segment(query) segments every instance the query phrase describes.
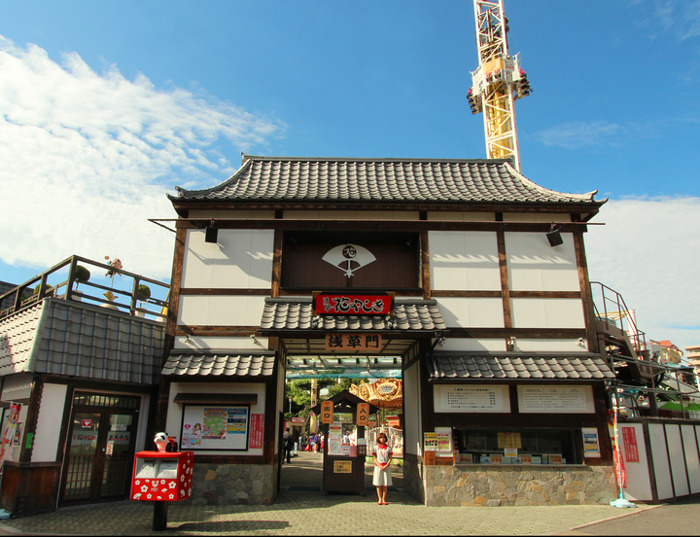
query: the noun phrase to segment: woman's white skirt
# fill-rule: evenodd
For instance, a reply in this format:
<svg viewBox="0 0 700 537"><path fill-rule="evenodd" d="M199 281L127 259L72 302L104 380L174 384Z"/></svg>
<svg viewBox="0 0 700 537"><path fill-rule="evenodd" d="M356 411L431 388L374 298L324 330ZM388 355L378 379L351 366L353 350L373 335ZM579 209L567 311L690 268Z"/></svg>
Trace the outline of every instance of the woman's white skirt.
<svg viewBox="0 0 700 537"><path fill-rule="evenodd" d="M391 468L389 467L383 470L380 467L376 466L374 467L373 482L373 486L392 486Z"/></svg>

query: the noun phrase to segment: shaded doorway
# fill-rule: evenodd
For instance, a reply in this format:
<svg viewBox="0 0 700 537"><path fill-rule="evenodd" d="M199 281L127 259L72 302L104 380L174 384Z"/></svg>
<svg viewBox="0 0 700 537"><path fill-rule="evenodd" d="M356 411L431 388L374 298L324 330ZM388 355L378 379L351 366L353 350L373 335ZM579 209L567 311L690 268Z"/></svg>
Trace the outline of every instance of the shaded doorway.
<svg viewBox="0 0 700 537"><path fill-rule="evenodd" d="M64 473L61 485L60 503L64 505L74 503L83 503L122 498L127 498L135 449L135 439L138 422L138 412L141 397L80 392L75 394L68 430L65 457Z"/></svg>

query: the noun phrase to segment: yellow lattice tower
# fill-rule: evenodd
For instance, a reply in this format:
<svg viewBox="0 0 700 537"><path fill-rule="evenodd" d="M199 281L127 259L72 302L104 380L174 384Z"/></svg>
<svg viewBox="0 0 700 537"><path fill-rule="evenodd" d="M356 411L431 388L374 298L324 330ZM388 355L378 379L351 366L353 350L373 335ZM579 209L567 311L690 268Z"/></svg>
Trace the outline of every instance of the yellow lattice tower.
<svg viewBox="0 0 700 537"><path fill-rule="evenodd" d="M524 70L520 68L518 55L511 57L508 53L507 33L508 29L503 6L503 0L474 0L476 31L476 39L480 66L472 74L472 85L467 95L472 113L484 112L484 124L487 158L511 158L517 170L521 171L514 107L514 101L527 95L531 92L528 80Z"/></svg>

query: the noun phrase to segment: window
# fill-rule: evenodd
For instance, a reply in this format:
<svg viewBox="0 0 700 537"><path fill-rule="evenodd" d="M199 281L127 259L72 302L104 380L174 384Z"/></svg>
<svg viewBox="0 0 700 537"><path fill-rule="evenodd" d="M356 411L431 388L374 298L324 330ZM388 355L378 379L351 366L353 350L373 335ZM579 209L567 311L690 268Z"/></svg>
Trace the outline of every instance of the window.
<svg viewBox="0 0 700 537"><path fill-rule="evenodd" d="M576 429L514 429L504 430L477 428L465 428L456 430L461 462L475 464L581 464L581 457L574 441Z"/></svg>

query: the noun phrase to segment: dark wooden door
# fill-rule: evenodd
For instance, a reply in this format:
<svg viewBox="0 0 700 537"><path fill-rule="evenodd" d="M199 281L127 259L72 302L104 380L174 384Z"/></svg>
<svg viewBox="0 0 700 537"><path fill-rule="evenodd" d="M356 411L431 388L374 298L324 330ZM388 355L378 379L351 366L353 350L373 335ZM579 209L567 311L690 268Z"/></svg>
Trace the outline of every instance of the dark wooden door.
<svg viewBox="0 0 700 537"><path fill-rule="evenodd" d="M137 420L137 413L132 410L118 410L106 408L75 408L71 419L66 459L66 468L61 499L61 503L98 501L104 499L127 497L133 461Z"/></svg>

